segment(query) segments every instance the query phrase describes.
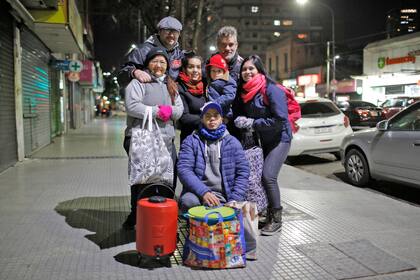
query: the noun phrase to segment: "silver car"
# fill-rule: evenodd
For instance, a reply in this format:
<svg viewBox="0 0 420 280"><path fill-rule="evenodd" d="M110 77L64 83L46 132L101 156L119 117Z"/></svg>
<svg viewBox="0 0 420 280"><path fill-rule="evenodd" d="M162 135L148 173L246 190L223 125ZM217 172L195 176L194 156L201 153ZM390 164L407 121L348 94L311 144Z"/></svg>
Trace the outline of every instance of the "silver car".
<svg viewBox="0 0 420 280"><path fill-rule="evenodd" d="M411 185L420 188L420 102L416 102L402 111L392 117L391 119L382 121L377 124L376 128L359 131L345 137L341 146L341 156L347 177L352 184L361 187L365 186L369 183L370 179L376 179L394 181Z"/></svg>

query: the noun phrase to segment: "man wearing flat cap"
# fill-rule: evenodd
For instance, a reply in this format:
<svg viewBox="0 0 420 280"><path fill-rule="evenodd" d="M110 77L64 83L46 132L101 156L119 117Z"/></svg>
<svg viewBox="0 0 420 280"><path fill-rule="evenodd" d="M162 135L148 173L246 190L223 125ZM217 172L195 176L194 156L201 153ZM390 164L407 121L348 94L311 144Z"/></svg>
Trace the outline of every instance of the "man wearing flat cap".
<svg viewBox="0 0 420 280"><path fill-rule="evenodd" d="M169 75L174 81L177 79L181 65L181 61L184 56L184 54L178 43L178 39L182 30L182 24L174 17L169 16L160 20L160 21L157 25L158 33L151 36L142 44L130 52L127 60L128 62L123 65L119 77L119 81L125 86L131 79L135 78L142 82L150 82L151 78L149 74L144 71L145 67L144 62L149 51L154 47L160 47L166 49L169 56ZM176 84L175 89L176 91Z"/></svg>
<svg viewBox="0 0 420 280"><path fill-rule="evenodd" d="M136 79L143 83L152 82L152 77L146 72L146 60L147 56L152 49L159 47L167 51L169 58L168 72L169 76L167 82L168 91L174 96L177 92L178 88L176 82L182 62L181 62L184 57L184 53L180 47L178 40L183 25L174 17L169 16L160 20L157 25L158 33L151 36L142 44L130 52L126 63L122 67L119 74L118 80L125 88L132 79ZM124 140L124 148L128 154L127 144L131 140L127 135Z"/></svg>

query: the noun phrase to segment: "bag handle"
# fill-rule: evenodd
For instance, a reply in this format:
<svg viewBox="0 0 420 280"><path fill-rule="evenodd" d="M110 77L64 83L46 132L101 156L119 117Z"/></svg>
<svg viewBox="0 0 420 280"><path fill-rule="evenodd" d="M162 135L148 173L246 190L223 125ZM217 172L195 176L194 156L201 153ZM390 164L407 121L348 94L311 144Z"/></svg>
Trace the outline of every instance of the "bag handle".
<svg viewBox="0 0 420 280"><path fill-rule="evenodd" d="M146 106L145 111L143 115L142 129L145 129L146 122L147 122L147 128L146 128L148 131L152 131L152 107L150 106Z"/></svg>
<svg viewBox="0 0 420 280"><path fill-rule="evenodd" d="M204 217L205 224L206 223L208 223L209 215L214 214L216 214L218 217L218 223L224 222L223 221L223 217L220 213L216 211L211 211L213 212L208 212Z"/></svg>

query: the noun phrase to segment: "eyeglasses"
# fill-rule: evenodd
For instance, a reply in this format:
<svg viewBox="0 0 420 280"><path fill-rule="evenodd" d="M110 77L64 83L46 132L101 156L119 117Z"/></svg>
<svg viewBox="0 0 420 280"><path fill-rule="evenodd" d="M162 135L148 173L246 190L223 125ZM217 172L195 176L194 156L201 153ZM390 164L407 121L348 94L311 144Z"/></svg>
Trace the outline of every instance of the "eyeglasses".
<svg viewBox="0 0 420 280"><path fill-rule="evenodd" d="M170 33L174 34L178 34L181 33L177 30L173 29L161 29L161 32L165 34L170 34Z"/></svg>

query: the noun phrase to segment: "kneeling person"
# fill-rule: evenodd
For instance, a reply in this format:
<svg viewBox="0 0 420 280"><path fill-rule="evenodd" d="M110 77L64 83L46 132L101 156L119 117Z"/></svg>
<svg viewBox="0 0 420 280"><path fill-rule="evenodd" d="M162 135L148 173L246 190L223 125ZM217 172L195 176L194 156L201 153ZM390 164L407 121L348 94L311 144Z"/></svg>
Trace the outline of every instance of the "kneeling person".
<svg viewBox="0 0 420 280"><path fill-rule="evenodd" d="M232 201L244 201L246 192L248 188L249 168L243 149L239 141L234 137L230 135L223 123L222 108L216 103L210 102L203 105L201 116L201 124L199 129L185 139L182 144L180 149L177 167L178 171L178 175L183 187L180 199L180 205L181 211L186 212L189 208L203 204L209 206L217 206Z"/></svg>

